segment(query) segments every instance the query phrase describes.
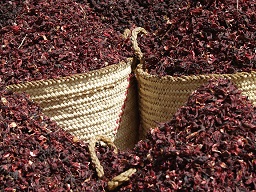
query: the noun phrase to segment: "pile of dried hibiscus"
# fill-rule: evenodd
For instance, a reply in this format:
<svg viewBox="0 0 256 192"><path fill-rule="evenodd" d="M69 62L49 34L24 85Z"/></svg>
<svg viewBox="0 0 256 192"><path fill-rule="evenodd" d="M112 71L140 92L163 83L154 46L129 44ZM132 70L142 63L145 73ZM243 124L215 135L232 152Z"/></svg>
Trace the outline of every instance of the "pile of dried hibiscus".
<svg viewBox="0 0 256 192"><path fill-rule="evenodd" d="M95 166L92 162L91 157L87 143L82 142L60 128L52 121L47 117L42 114L40 107L32 102L26 94L19 94L8 91L2 85L0 88L0 177L0 191L12 192L15 191L76 191L104 191L107 187L107 182L112 179L113 173L118 172L122 167L118 167L113 165L117 156L112 147L96 145L96 154L103 158L106 163L105 166L110 168L105 169L105 174L103 178L99 179L96 173Z"/></svg>
<svg viewBox="0 0 256 192"><path fill-rule="evenodd" d="M0 131L0 160L1 164L0 189L7 191L19 190L34 191L65 191L69 190L102 191L107 190L109 180L132 167L137 170L129 180L114 191L205 191L209 190L226 191L251 191L256 189L256 110L248 100L229 80L212 80L212 81L196 90L189 98L187 104L179 109L170 122L161 124L150 132L145 140L140 142L131 150L115 153L111 147L96 145L96 153L105 172L104 178L98 178L88 148L88 144L78 141L72 136L56 126L56 124L43 115L39 107L31 102L25 94L13 94L1 88L0 116L1 120Z"/></svg>
<svg viewBox="0 0 256 192"><path fill-rule="evenodd" d="M219 79L221 80L214 80L196 90L189 98L186 104L180 108L170 121L171 122L161 124L147 135L147 139L139 142L133 150L126 154L125 158L133 167L137 168L137 172L131 178L128 184L119 189L119 191L225 191L251 191L256 190L256 109L248 100L232 83L227 80Z"/></svg>
<svg viewBox="0 0 256 192"><path fill-rule="evenodd" d="M145 140L140 142L131 150L115 153L111 147L96 145L96 153L105 172L104 178L98 178L89 152L87 143L81 142L60 128L47 117L43 115L40 108L29 100L28 95L9 92L1 85L0 90L0 191L107 191L108 180L130 168L137 168L131 179L114 191L256 191L256 109L228 79L213 80L196 90L189 98L186 104L178 110L169 122L161 124L150 132ZM127 40L122 39L122 35L112 27L116 22L114 16L111 24L102 23L103 15L95 15L94 10L108 13L109 9L101 9L110 5L102 3L97 7L94 1L89 1L91 5L70 0L60 1L55 0L51 1L34 0L20 1L11 0L0 3L0 35L0 82L5 85L40 79L47 79L85 72L116 63L132 55ZM181 7L173 6L173 12L169 10L165 13L159 13L158 20L152 20L154 28L146 27L156 33L139 38L140 45L145 56L145 68L152 74L177 76L195 74L222 73L231 73L255 70L256 57L255 52L255 3L251 1L220 1L188 0L177 3ZM145 10L158 10L168 4L164 1L154 8L154 3L138 1L134 6L144 7L138 10L129 7L126 13L141 13L146 14ZM160 21L166 23L161 23L160 30L154 29ZM158 13L153 11L144 17L150 19L150 14ZM114 3L116 10L124 9ZM5 8L12 11L6 15ZM146 19L136 21L144 24ZM135 24L128 22L127 26ZM119 1L124 3L129 1Z"/></svg>
<svg viewBox="0 0 256 192"><path fill-rule="evenodd" d="M145 58L144 69L152 74L156 74L160 76L169 75L175 76L205 74L222 74L226 73L230 74L243 71L248 72L256 69L256 38L255 34L256 28L256 5L255 1L240 1L228 0L222 1L186 0L181 3L179 9L175 9L172 16L166 18L166 23L160 27L158 31L139 38L139 43Z"/></svg>

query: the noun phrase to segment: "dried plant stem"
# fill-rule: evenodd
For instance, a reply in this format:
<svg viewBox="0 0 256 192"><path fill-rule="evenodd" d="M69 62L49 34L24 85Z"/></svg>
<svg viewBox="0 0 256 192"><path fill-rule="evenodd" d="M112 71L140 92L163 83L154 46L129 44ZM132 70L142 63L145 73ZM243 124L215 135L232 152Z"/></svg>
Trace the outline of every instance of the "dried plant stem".
<svg viewBox="0 0 256 192"><path fill-rule="evenodd" d="M18 45L18 49L22 46L27 36L27 33L24 38L22 40L19 46Z"/></svg>
<svg viewBox="0 0 256 192"><path fill-rule="evenodd" d="M79 6L79 7L82 11L83 15L84 13L83 18L85 21L86 17L86 13L84 9L81 5L77 5L79 4L75 2L76 5Z"/></svg>
<svg viewBox="0 0 256 192"><path fill-rule="evenodd" d="M190 138L195 136L201 132L201 131L205 131L205 128L203 128L199 130L190 134L191 135L186 136L186 139L190 139Z"/></svg>

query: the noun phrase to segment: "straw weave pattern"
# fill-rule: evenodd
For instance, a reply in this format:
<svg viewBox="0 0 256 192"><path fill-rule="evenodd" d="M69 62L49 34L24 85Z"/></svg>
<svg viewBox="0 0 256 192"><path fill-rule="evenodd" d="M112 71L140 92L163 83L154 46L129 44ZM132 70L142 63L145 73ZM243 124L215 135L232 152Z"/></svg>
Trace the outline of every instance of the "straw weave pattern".
<svg viewBox="0 0 256 192"><path fill-rule="evenodd" d="M173 114L183 105L185 104L190 94L203 84L207 82L210 78L220 78L220 77L229 79L242 91L243 95L247 95L254 105L256 105L256 72L246 73L248 72L241 72L233 74L219 74L201 75L197 75L177 77L169 76L159 77L155 75L152 75L143 70L141 64L139 64L136 71L136 77L138 81L139 93L139 104L140 112L141 130L140 137L144 138L147 132L152 128L156 127L159 122L165 122L171 119Z"/></svg>
<svg viewBox="0 0 256 192"><path fill-rule="evenodd" d="M119 127L119 121L127 95L127 90L130 84L129 79L131 72L132 57L123 62L97 70L88 72L88 73L74 75L57 79L43 80L23 83L8 86L8 89L18 92L25 92L29 94L32 100L40 105L45 115L49 116L52 120L56 121L59 126L82 140L87 140L96 135L103 135L108 136L114 140L116 128Z"/></svg>
<svg viewBox="0 0 256 192"><path fill-rule="evenodd" d="M139 116L138 109L137 86L135 77L134 76L130 78L130 87L128 88L127 97L121 117L120 122L115 141L114 142L118 148L122 150L129 149L133 148L135 144L138 140L139 138L138 136L139 132L138 127L139 129Z"/></svg>

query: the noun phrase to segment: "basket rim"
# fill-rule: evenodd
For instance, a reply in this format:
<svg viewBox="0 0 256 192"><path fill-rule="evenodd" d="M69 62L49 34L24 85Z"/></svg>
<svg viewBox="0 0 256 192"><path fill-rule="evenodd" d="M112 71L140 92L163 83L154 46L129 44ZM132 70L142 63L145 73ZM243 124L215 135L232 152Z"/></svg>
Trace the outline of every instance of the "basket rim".
<svg viewBox="0 0 256 192"><path fill-rule="evenodd" d="M170 75L160 76L148 73L147 71L143 69L143 63L142 65L141 63L137 65L136 72L136 76L140 78L146 79L146 80L150 79L154 79L158 81L159 82L182 81L180 82L189 81L193 81L207 80L213 78L218 78L237 79L241 79L251 77L249 78L254 77L256 78L256 71L246 72L237 72L233 74L207 74L191 75L173 76Z"/></svg>
<svg viewBox="0 0 256 192"><path fill-rule="evenodd" d="M117 72L118 70L123 68L124 69L132 65L133 59L134 58L130 57L123 60L116 64L109 65L105 67L87 72L83 73L75 74L63 77L60 77L52 79L44 79L27 82L23 82L18 84L12 84L7 86L7 89L14 89L27 87L38 86L38 87L45 86L54 85L67 82L71 82L83 79L90 78L97 76L100 74L103 75L105 75L112 72Z"/></svg>

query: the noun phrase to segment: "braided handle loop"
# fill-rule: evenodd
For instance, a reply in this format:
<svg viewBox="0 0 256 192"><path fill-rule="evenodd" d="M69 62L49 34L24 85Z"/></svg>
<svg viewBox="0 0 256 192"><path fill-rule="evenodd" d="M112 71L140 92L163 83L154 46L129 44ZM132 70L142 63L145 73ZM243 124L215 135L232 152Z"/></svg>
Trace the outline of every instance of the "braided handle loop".
<svg viewBox="0 0 256 192"><path fill-rule="evenodd" d="M90 139L88 147L92 162L95 165L97 174L99 178L102 178L104 175L104 170L100 163L100 162L96 154L95 148L96 142L101 141L114 148L114 153L116 153L117 155L118 150L114 143L108 138L104 136L99 135ZM110 181L108 183L108 188L109 190L113 190L124 183L124 182L128 181L131 176L136 172L136 169L132 168L130 168L130 169L122 173L115 177Z"/></svg>
<svg viewBox="0 0 256 192"><path fill-rule="evenodd" d="M127 39L131 34L131 33L130 29L125 29L123 34L122 35L124 39Z"/></svg>
<svg viewBox="0 0 256 192"><path fill-rule="evenodd" d="M95 146L98 141L102 141L108 145L114 148L114 153L117 153L118 150L114 143L108 138L104 136L96 136L90 139L88 147L92 162L95 165L97 174L99 178L102 178L104 175L104 170L100 163L100 162L96 154L95 147Z"/></svg>
<svg viewBox="0 0 256 192"><path fill-rule="evenodd" d="M138 34L141 32L145 34L147 34L147 32L144 28L140 27L138 27L132 30L131 42L132 42L135 55L136 55L142 64L143 60L143 52L142 54L141 50L138 45L137 38Z"/></svg>
<svg viewBox="0 0 256 192"><path fill-rule="evenodd" d="M136 172L136 169L132 168L130 168L130 169L113 178L112 180L108 182L108 188L109 190L113 190L124 183L125 182L129 180L132 175Z"/></svg>

